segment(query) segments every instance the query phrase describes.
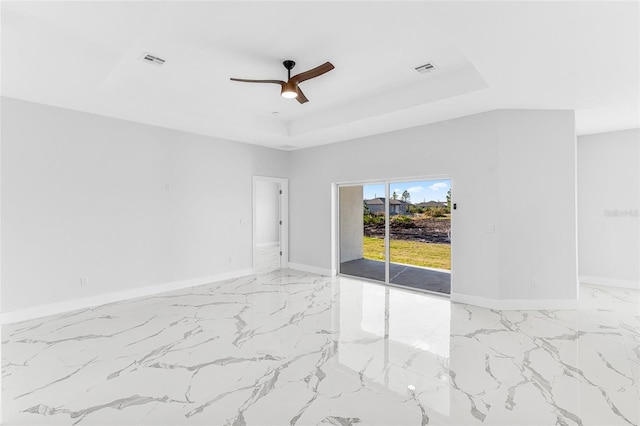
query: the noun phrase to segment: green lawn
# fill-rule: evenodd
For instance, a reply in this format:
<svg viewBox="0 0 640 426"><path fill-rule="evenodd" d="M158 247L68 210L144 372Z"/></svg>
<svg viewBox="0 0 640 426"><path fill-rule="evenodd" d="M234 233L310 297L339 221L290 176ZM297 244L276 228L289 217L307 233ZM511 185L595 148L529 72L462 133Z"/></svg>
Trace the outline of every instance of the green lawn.
<svg viewBox="0 0 640 426"><path fill-rule="evenodd" d="M390 245L390 261L393 263L399 263L450 270L451 264L450 245L446 244L427 243L399 240L391 240ZM364 237L364 258L374 260L384 260L384 239Z"/></svg>

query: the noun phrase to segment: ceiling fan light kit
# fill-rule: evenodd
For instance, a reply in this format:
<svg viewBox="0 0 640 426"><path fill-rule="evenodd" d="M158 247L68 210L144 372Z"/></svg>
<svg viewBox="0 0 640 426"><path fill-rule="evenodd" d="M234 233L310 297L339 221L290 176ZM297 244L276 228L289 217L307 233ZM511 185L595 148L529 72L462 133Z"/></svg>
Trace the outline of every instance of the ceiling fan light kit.
<svg viewBox="0 0 640 426"><path fill-rule="evenodd" d="M298 96L298 92L296 89L296 85L290 82L286 82L282 87L282 89L281 93L282 97L290 99L296 98Z"/></svg>
<svg viewBox="0 0 640 426"><path fill-rule="evenodd" d="M230 80L234 81L256 83L268 83L279 84L281 87L281 97L292 99L295 98L302 104L309 101L299 87L299 83L319 76L335 68L329 61L317 67L291 77L291 69L295 66L295 62L291 60L286 60L282 63L288 73L288 78L287 82L279 80L256 80L232 78Z"/></svg>

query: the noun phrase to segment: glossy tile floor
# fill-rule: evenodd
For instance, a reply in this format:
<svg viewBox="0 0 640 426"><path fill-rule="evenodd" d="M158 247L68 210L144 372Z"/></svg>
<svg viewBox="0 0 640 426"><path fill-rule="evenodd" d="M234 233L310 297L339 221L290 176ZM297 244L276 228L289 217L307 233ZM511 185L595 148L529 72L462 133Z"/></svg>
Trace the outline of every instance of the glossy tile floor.
<svg viewBox="0 0 640 426"><path fill-rule="evenodd" d="M261 274L267 273L280 268L281 262L280 250L280 246L270 246L264 247L256 248L255 255L256 262L254 270Z"/></svg>
<svg viewBox="0 0 640 426"><path fill-rule="evenodd" d="M279 269L268 274L227 281L3 327L2 392L3 420L8 424L70 425L461 425L489 424L514 425L626 425L639 423L640 321L639 292L583 286L580 311L523 311L501 312L451 302L443 298L346 278L330 278Z"/></svg>

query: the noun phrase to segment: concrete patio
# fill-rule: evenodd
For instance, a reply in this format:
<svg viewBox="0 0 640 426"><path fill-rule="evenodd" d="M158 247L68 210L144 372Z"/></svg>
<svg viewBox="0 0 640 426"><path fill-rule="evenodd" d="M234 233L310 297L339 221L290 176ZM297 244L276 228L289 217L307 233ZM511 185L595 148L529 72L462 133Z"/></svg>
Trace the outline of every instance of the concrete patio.
<svg viewBox="0 0 640 426"><path fill-rule="evenodd" d="M450 288L451 276L450 272L445 272L419 267L410 266L401 264L390 263L390 283L417 289L424 290L446 294L450 294ZM349 261L340 264L340 273L384 282L385 278L385 262L366 259L357 259Z"/></svg>

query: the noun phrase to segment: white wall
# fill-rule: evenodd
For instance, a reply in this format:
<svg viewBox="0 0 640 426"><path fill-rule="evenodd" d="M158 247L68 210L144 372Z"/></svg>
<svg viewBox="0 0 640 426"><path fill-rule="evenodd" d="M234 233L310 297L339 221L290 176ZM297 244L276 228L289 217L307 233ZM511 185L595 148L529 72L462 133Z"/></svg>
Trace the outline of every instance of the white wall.
<svg viewBox="0 0 640 426"><path fill-rule="evenodd" d="M578 211L579 273L582 282L640 288L640 220L639 216L640 204L640 129L629 130L578 137Z"/></svg>
<svg viewBox="0 0 640 426"><path fill-rule="evenodd" d="M256 242L257 246L276 245L279 243L279 208L280 210L279 201L279 183L256 180Z"/></svg>
<svg viewBox="0 0 640 426"><path fill-rule="evenodd" d="M576 208L576 142L573 112L551 111L512 111L500 112L499 173L499 219L496 225L496 232L499 239L500 293L503 299L569 299L577 297Z"/></svg>
<svg viewBox="0 0 640 426"><path fill-rule="evenodd" d="M346 186L339 189L339 201L340 209L339 213L340 239L340 262L345 262L353 260L362 259L364 255L363 238L364 234L363 221L363 186Z"/></svg>
<svg viewBox="0 0 640 426"><path fill-rule="evenodd" d="M252 243L251 228L252 176L290 176L290 262L297 265L324 270L332 268L331 250L332 184L365 180L450 177L457 210L452 211L452 241L453 292L480 300L512 300L575 299L575 210L575 141L572 111L498 111L289 153L4 98L2 102L2 308L4 312L56 302L251 268ZM549 199L560 211L551 216L530 209ZM80 287L81 276L89 276L89 285ZM486 232L489 224L495 225L495 232Z"/></svg>
<svg viewBox="0 0 640 426"><path fill-rule="evenodd" d="M291 152L290 204L291 220L291 262L327 269L332 268L331 249L331 183L418 177L451 177L453 201L459 208L452 212L452 284L454 293L475 297L475 301L490 299L575 301L577 297L576 256L575 229L575 140L573 111L495 111L459 119L298 151ZM560 189L551 198L563 211L554 216L556 220L547 215L539 216L534 211L520 212L522 206L536 205L553 191L553 187ZM551 241L534 233L543 228L548 235L562 236ZM487 225L493 225L496 232L487 232ZM538 284L535 288L530 285L533 276ZM520 226L529 227L520 233Z"/></svg>
<svg viewBox="0 0 640 426"><path fill-rule="evenodd" d="M252 268L252 242L251 227L253 175L287 175L288 153L259 147L10 99L2 98L2 277L2 312L55 302ZM80 286L80 276L89 276L88 286Z"/></svg>

